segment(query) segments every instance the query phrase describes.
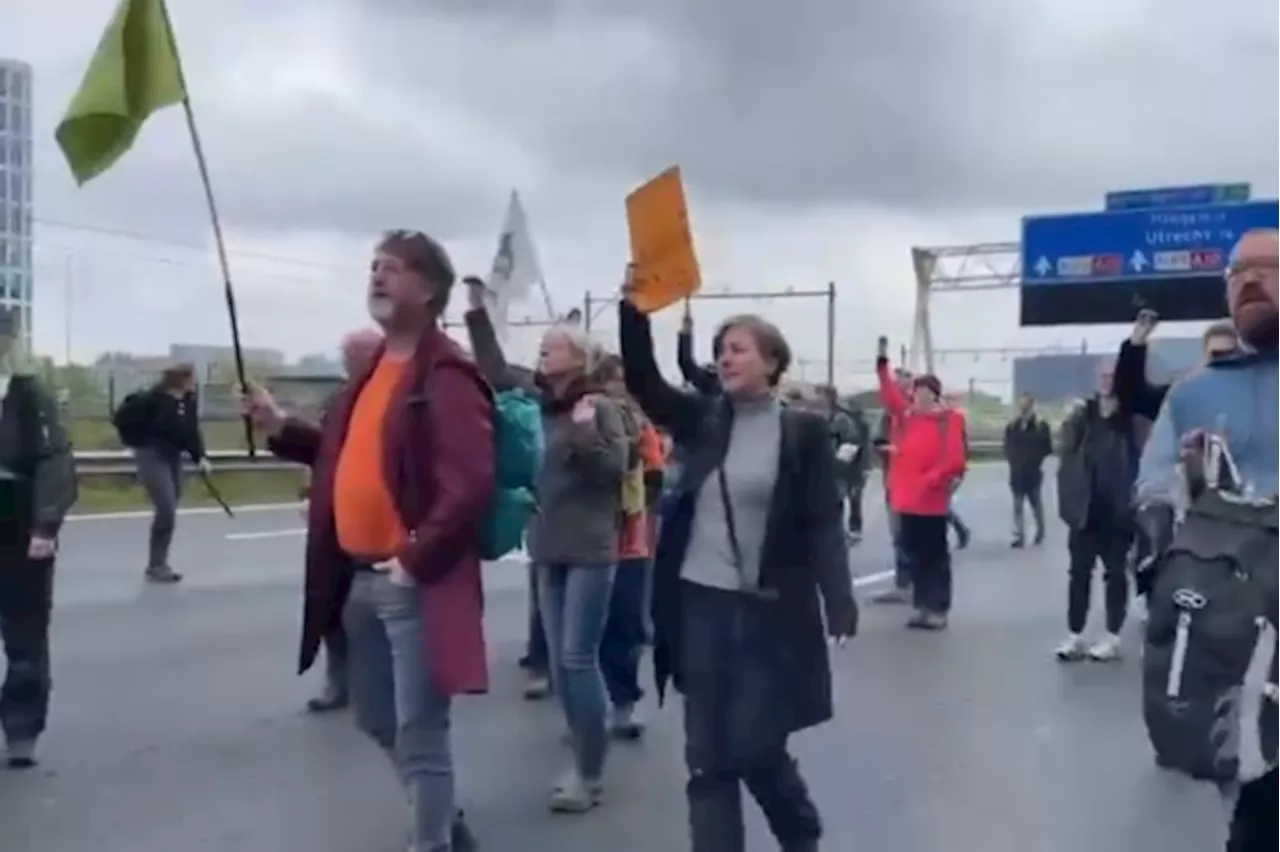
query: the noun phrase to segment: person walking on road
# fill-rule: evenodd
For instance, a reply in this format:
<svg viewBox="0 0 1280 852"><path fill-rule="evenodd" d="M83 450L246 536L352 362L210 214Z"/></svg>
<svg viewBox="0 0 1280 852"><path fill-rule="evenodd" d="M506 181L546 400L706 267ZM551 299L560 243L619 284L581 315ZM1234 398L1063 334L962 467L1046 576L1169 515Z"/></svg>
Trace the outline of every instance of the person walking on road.
<svg viewBox="0 0 1280 852"><path fill-rule="evenodd" d="M860 408L848 408L840 403L838 392L834 387L824 386L820 390L820 396L825 405L829 427L838 465L837 469L847 520L847 539L852 546L860 543L863 533L863 493L870 450L869 428Z"/></svg>
<svg viewBox="0 0 1280 852"><path fill-rule="evenodd" d="M12 353L17 321L15 309L0 309L0 640L8 666L0 691L0 724L5 740L7 765L15 769L31 768L36 762L36 743L46 727L51 687L49 631L52 607L54 563L61 524L78 496L74 456L56 401L31 374L15 372Z"/></svg>
<svg viewBox="0 0 1280 852"><path fill-rule="evenodd" d="M1061 427L1061 455L1057 479L1059 515L1068 528L1069 561L1067 619L1069 635L1056 651L1058 659L1072 662L1086 657L1100 661L1115 660L1120 654L1120 633L1128 612L1128 556L1133 537L1130 497L1137 470L1137 453L1132 418L1119 404L1113 393L1113 373L1109 367L1100 373L1098 393L1077 406ZM1103 565L1105 608L1105 636L1094 645L1086 645L1083 635L1089 613L1093 578L1098 561Z"/></svg>
<svg viewBox="0 0 1280 852"><path fill-rule="evenodd" d="M313 713L325 713L343 709L349 704L348 653L347 637L339 611L323 636L323 646L325 654L325 683L322 692L307 702L307 709ZM322 409L321 427L327 422L330 409L334 407L351 381L358 379L368 371L382 342L382 333L375 329L365 329L350 333L342 341L341 348L345 381L326 401ZM345 599L349 589L343 589L338 593Z"/></svg>
<svg viewBox="0 0 1280 852"><path fill-rule="evenodd" d="M684 728L691 849L695 852L744 852L745 842L740 790L744 785L760 806L775 838L785 852L816 852L822 831L821 819L787 744L791 734L832 718L832 685L827 636L840 643L856 633L857 615L841 521L834 453L823 417L778 403L776 388L790 361L790 349L777 327L754 315L728 319L716 337L722 396L681 392L665 382L655 363L649 318L634 307L625 288L618 315L626 384L649 418L671 436L682 456L682 471L662 520L653 590L654 658L659 697L669 678L684 697Z"/></svg>
<svg viewBox="0 0 1280 852"><path fill-rule="evenodd" d="M183 486L183 457L188 456L203 476L208 476L212 470L200 427L195 369L190 363L178 363L164 370L158 383L146 390L129 394L113 414L113 421L122 443L133 451L138 479L153 507L153 518L149 533L147 562L144 575L149 582L167 584L180 582L183 576L171 566L169 558Z"/></svg>
<svg viewBox="0 0 1280 852"><path fill-rule="evenodd" d="M543 394L543 421L546 444L545 462L538 478L539 511L531 525L528 548L537 574L538 597L549 657L553 689L561 704L573 750L573 765L555 782L549 804L553 811L571 813L589 811L601 801L608 744L608 697L599 661L616 576L624 478L628 468L628 441L621 409L593 380L597 350L581 329L560 326L552 329L542 338L538 374Z"/></svg>
<svg viewBox="0 0 1280 852"><path fill-rule="evenodd" d="M466 290L468 309L464 316L472 353L481 372L497 392L519 390L540 398L541 394L533 371L510 364L505 358L497 333L487 309L486 286L480 278L469 275L462 280ZM541 701L552 693L549 655L539 599L535 566L531 560L528 567L527 630L525 652L519 663L526 676L523 692L525 700Z"/></svg>
<svg viewBox="0 0 1280 852"><path fill-rule="evenodd" d="M878 604L897 605L910 603L912 599L909 557L902 542L900 518L893 509L889 491L889 472L893 455L893 438L895 434L894 417L885 409L881 414L873 441L880 467L885 511L888 522L893 555L893 584L891 588L878 593L871 598L872 603ZM895 383L903 395L910 395L912 379L907 371L900 369L895 372Z"/></svg>
<svg viewBox="0 0 1280 852"><path fill-rule="evenodd" d="M439 326L456 276L445 250L433 239L418 231L390 231L379 241L371 268L367 297L370 314L386 335L368 370L350 383L334 403L322 428L285 415L266 390L254 387L246 393L246 409L270 438L270 449L283 459L310 466L313 472L306 551L306 590L299 667L304 672L313 664L325 634L341 610L348 640L350 692L357 723L391 758L409 797L413 852L448 852L473 844L457 809L450 716L454 696L488 691L479 548L496 486L494 403L491 391L471 359Z"/></svg>
<svg viewBox="0 0 1280 852"><path fill-rule="evenodd" d="M948 537L948 520L952 491L965 472L966 460L963 415L941 400L941 382L933 375L916 375L910 395L903 394L888 363L888 341L883 337L879 339L876 364L882 404L892 417L895 432L891 446L892 460L887 474L890 503L899 518L901 540L910 564L914 613L906 624L912 629L941 630L947 627L952 600L952 576Z"/></svg>
<svg viewBox="0 0 1280 852"><path fill-rule="evenodd" d="M1035 526L1034 544L1039 545L1044 541L1045 527L1042 495L1043 463L1053 452L1052 437L1049 424L1036 414L1034 398L1029 394L1019 396L1017 416L1007 424L1004 431L1003 446L1004 457L1009 466L1009 482L1013 503L1013 532L1012 547L1021 549L1025 544L1025 506L1030 504Z"/></svg>
<svg viewBox="0 0 1280 852"><path fill-rule="evenodd" d="M1136 488L1140 525L1155 542L1153 549L1159 552L1172 536L1175 514L1184 503L1183 473L1193 462L1186 448L1203 443L1203 436L1210 432L1226 438L1244 490L1259 497L1274 496L1280 491L1277 424L1278 388L1277 352L1280 269L1280 237L1274 229L1246 233L1232 251L1227 272L1227 302L1241 344L1235 353L1211 359L1206 367L1174 386L1165 399L1142 454ZM1226 852L1271 852L1277 848L1277 770L1273 762L1261 776L1242 784L1225 784L1221 791L1231 814ZM1275 737L1274 702L1263 720ZM1273 689L1276 670L1273 662L1269 672ZM1276 600L1266 601L1274 618ZM1274 758L1275 738L1268 744ZM1211 664L1216 672L1221 664L1215 659ZM1261 566L1274 572L1275 565Z"/></svg>
<svg viewBox="0 0 1280 852"><path fill-rule="evenodd" d="M644 734L644 725L638 706L644 694L640 686L639 665L650 636L648 612L651 583L651 561L655 527L650 519L658 503L651 487L650 471L661 473L661 437L627 392L620 356L610 354L603 357L596 371L598 383L623 413L631 451L629 461L632 465L624 479L618 565L611 597L609 613L601 643L601 667L612 708L610 730L615 739L637 740Z"/></svg>
<svg viewBox="0 0 1280 852"><path fill-rule="evenodd" d="M535 576L537 606L545 638L552 690L560 701L573 751L573 764L554 784L548 806L555 812L580 813L593 809L601 801L608 746L608 699L599 658L617 569L623 479L628 469L628 443L622 411L594 379L600 352L579 325L558 324L542 337L537 373L532 384L542 399L545 454L537 482L538 511L531 520L527 545ZM467 321L477 359L485 375L507 382L512 376L485 308L483 282L468 278L469 306Z"/></svg>

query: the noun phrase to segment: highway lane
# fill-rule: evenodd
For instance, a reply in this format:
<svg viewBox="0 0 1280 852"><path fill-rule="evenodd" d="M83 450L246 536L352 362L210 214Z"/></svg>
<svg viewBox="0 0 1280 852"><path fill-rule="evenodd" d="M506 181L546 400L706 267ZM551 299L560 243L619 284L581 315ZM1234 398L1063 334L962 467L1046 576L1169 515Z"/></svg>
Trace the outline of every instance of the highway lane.
<svg viewBox="0 0 1280 852"><path fill-rule="evenodd" d="M183 515L173 558L189 581L174 588L144 587L140 579L145 519L74 520L66 529L57 592L54 712L39 771L0 774L0 848L6 852L354 852L403 852L403 817L398 792L383 761L343 717L315 719L299 710L316 681L293 676L299 617L301 539L296 509L241 513L234 522L210 513ZM959 501L975 532L975 544L957 557L956 607L951 632L936 636L903 631L901 610L867 606L862 634L836 661L838 720L797 738L797 750L829 826L828 851L985 852L1005 848L1035 852L1203 852L1221 847L1221 811L1213 793L1153 768L1137 712L1136 658L1113 665L1058 666L1051 652L1063 629L1064 538L1057 525L1043 550L1009 551L1007 501L998 469L972 472ZM495 852L595 852L615 845L642 852L686 848L678 707L649 708L651 730L644 744L615 750L606 804L585 818L553 818L543 809L548 783L564 762L554 707L522 703L514 664L523 634L524 572L517 562L487 567L488 629L496 677L492 695L459 701L456 726L461 791L485 849ZM868 538L852 555L864 592L875 589L890 559L876 484L868 490ZM748 806L753 850L773 849L759 818Z"/></svg>

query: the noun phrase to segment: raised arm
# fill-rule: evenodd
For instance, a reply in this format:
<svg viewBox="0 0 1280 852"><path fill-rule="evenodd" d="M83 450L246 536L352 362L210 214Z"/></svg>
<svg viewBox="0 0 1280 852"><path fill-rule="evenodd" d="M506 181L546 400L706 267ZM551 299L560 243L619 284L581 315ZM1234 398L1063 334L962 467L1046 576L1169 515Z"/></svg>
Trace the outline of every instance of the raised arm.
<svg viewBox="0 0 1280 852"><path fill-rule="evenodd" d="M634 307L627 298L619 300L619 330L621 357L623 361L625 380L628 391L651 421L669 434L676 443L687 443L695 438L704 412L704 403L700 398L672 387L662 376L654 357L651 328L648 316Z"/></svg>
<svg viewBox="0 0 1280 852"><path fill-rule="evenodd" d="M1120 408L1129 413L1153 420L1158 416L1161 407L1170 385L1148 383L1146 373L1148 347L1146 343L1137 343L1127 340L1122 343L1114 366L1113 391Z"/></svg>
<svg viewBox="0 0 1280 852"><path fill-rule="evenodd" d="M882 405L889 414L895 417L899 416L906 410L907 402L890 367L887 357L877 357L876 369L879 386L879 394Z"/></svg>
<svg viewBox="0 0 1280 852"><path fill-rule="evenodd" d="M511 367L506 360L488 311L483 307L470 309L464 316L472 351L476 364L484 378L498 391L518 389L532 391L533 387L522 372Z"/></svg>
<svg viewBox="0 0 1280 852"><path fill-rule="evenodd" d="M693 333L691 324L687 319L678 334L677 345L677 361L680 372L683 378L692 385L696 385L701 376L701 368L694 356L694 350Z"/></svg>

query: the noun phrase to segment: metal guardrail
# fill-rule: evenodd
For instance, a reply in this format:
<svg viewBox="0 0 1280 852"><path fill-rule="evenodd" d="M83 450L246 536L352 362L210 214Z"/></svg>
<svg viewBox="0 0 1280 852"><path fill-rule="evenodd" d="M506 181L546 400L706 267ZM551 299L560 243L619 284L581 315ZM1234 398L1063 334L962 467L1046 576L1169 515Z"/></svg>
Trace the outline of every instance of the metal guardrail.
<svg viewBox="0 0 1280 852"><path fill-rule="evenodd" d="M261 449L256 458L251 459L245 449L235 450L211 450L207 453L218 472L275 472L299 469L299 465L278 459ZM79 476L125 476L135 474L135 469L132 453L128 451L79 451L75 453ZM988 459L1001 451L1001 442L993 440L970 441L970 451L972 455ZM194 471L195 467L188 462L187 469Z"/></svg>

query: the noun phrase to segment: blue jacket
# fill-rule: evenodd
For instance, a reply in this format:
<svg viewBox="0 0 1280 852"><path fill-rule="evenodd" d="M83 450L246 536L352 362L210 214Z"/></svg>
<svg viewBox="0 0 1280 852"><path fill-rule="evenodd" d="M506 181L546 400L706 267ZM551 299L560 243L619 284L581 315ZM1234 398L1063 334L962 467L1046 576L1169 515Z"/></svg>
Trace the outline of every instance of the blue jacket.
<svg viewBox="0 0 1280 852"><path fill-rule="evenodd" d="M1240 352L1233 356L1216 360L1175 384L1165 398L1141 458L1137 487L1138 502L1178 505L1184 493L1180 473L1180 446L1182 436L1196 430L1223 433L1244 483L1260 495L1276 494L1280 460L1277 413L1280 397L1276 352Z"/></svg>

